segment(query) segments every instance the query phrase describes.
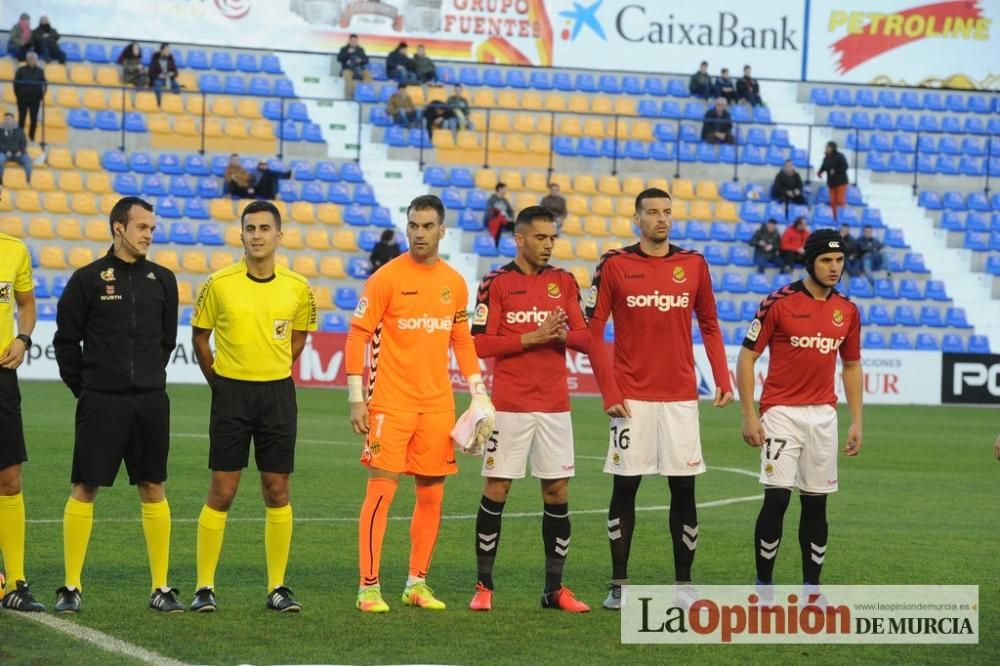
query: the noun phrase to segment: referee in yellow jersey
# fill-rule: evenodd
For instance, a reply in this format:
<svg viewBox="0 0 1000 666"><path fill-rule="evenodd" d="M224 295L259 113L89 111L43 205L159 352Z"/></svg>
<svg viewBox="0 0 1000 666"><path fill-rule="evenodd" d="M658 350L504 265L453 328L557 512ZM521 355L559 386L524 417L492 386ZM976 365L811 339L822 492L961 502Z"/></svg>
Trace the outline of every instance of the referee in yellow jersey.
<svg viewBox="0 0 1000 666"><path fill-rule="evenodd" d="M36 309L30 255L24 242L0 232L0 554L7 573L6 589L0 588L0 607L13 610L39 612L45 607L35 600L29 590L24 574L25 511L21 486L21 466L27 459L21 413L21 401L16 372L32 344L30 336L36 323ZM17 309L17 335L14 331L15 305Z"/></svg>
<svg viewBox="0 0 1000 666"><path fill-rule="evenodd" d="M242 470L248 465L252 439L266 507L265 542L268 583L267 608L281 612L298 612L302 607L284 583L292 532L292 510L289 500L289 476L293 469L297 422L297 405L290 367L303 349L309 331L317 330L316 304L306 278L277 264L275 255L281 239L281 218L278 209L268 201L256 201L245 207L241 219L245 260L212 274L199 292L192 320L194 350L202 371L212 390L209 466L212 471L210 493L198 521L197 552L197 589L190 610L205 612L215 611L214 577L221 549L228 510L237 492ZM214 358L208 341L214 330L216 352Z"/></svg>

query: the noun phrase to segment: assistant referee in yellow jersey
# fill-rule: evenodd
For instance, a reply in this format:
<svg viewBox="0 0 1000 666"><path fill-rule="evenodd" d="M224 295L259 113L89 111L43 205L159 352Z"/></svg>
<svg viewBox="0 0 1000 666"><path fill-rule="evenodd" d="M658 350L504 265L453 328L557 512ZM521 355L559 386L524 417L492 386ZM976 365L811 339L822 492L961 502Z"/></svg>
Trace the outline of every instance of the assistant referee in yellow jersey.
<svg viewBox="0 0 1000 666"><path fill-rule="evenodd" d="M212 471L210 493L198 521L197 552L197 589L190 610L205 612L215 611L214 577L222 545L227 514L238 488L242 470L248 465L252 439L266 507L265 543L268 583L267 608L282 612L299 612L301 605L283 583L292 533L292 510L289 500L289 476L293 469L297 422L297 405L290 367L305 345L308 332L317 329L316 305L306 278L275 263L281 236L281 218L278 209L268 201L254 201L243 210L241 221L245 260L212 274L200 290L192 317L193 346L202 371L212 390L209 466ZM214 330L216 352L214 358L208 341Z"/></svg>
<svg viewBox="0 0 1000 666"><path fill-rule="evenodd" d="M0 606L6 609L39 612L45 607L36 601L28 589L24 571L25 511L21 485L21 466L27 459L21 412L21 401L16 372L32 344L30 336L36 323L36 309L30 256L27 246L18 239L0 232L0 552L7 576L6 589L0 588ZM15 335L15 305L17 309L17 331Z"/></svg>

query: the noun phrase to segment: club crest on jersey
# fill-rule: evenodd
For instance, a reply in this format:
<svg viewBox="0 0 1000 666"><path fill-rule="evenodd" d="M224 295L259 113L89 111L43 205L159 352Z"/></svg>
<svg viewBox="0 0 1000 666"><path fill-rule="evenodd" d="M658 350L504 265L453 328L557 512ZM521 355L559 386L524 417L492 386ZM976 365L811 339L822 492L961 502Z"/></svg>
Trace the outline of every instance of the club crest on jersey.
<svg viewBox="0 0 1000 666"><path fill-rule="evenodd" d="M290 320L273 320L273 336L275 340L283 340L287 339L290 326Z"/></svg>
<svg viewBox="0 0 1000 666"><path fill-rule="evenodd" d="M495 461L493 456L488 456L485 460L485 468L488 469L493 469L494 465L495 465Z"/></svg>
<svg viewBox="0 0 1000 666"><path fill-rule="evenodd" d="M684 270L682 266L678 266L673 269L672 275L674 282L678 283L682 283L686 281L686 275Z"/></svg>
<svg viewBox="0 0 1000 666"><path fill-rule="evenodd" d="M761 331L762 326L761 322L759 318L754 318L747 330L746 336L747 340L752 342L756 342L758 338Z"/></svg>
<svg viewBox="0 0 1000 666"><path fill-rule="evenodd" d="M482 326L486 325L488 317L488 306L484 303L479 303L474 312L472 323L475 326Z"/></svg>
<svg viewBox="0 0 1000 666"><path fill-rule="evenodd" d="M612 457L612 464L619 466L621 463L621 457L619 453L615 452Z"/></svg>
<svg viewBox="0 0 1000 666"><path fill-rule="evenodd" d="M379 441L377 440L371 442L366 445L366 452L368 458L374 458L379 454L381 446Z"/></svg>
<svg viewBox="0 0 1000 666"><path fill-rule="evenodd" d="M838 309L833 310L832 320L834 325L839 327L844 324L844 317L842 311Z"/></svg>
<svg viewBox="0 0 1000 666"><path fill-rule="evenodd" d="M363 297L358 302L354 312L354 317L360 318L364 316L368 306L368 302L367 298Z"/></svg>
<svg viewBox="0 0 1000 666"><path fill-rule="evenodd" d="M773 463L769 462L765 464L764 470L765 474L770 477L774 474L774 468Z"/></svg>
<svg viewBox="0 0 1000 666"><path fill-rule="evenodd" d="M449 287L444 287L441 292L441 301L446 304L451 302L451 291Z"/></svg>
<svg viewBox="0 0 1000 666"><path fill-rule="evenodd" d="M114 269L113 267L110 267L105 270L100 272L100 278L106 282L111 282L116 280Z"/></svg>
<svg viewBox="0 0 1000 666"><path fill-rule="evenodd" d="M0 282L0 304L10 304L12 301L13 284L9 282Z"/></svg>
<svg viewBox="0 0 1000 666"><path fill-rule="evenodd" d="M558 283L550 282L547 286L547 291L549 296L553 298L560 298L561 292Z"/></svg>

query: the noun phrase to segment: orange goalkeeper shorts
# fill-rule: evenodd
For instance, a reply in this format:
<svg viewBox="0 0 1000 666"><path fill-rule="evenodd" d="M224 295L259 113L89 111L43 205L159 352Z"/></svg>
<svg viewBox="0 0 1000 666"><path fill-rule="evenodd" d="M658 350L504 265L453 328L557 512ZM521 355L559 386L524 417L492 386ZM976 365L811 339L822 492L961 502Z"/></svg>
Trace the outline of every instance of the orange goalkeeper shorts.
<svg viewBox="0 0 1000 666"><path fill-rule="evenodd" d="M426 476L444 476L456 474L458 470L456 461L455 450L450 438L450 433L455 423L454 411L421 413L376 409L369 412L369 429L361 459L362 464L389 472Z"/></svg>

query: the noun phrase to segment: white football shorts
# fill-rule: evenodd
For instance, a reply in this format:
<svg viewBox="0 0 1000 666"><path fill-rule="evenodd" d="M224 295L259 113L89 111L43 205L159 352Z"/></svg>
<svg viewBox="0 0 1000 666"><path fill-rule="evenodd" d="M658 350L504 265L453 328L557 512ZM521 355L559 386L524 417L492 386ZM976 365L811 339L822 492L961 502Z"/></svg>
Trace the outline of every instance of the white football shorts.
<svg viewBox="0 0 1000 666"><path fill-rule="evenodd" d="M802 491L815 494L828 494L838 490L837 456L839 447L837 412L831 405L808 405L804 406L777 406L769 408L761 418L765 436L765 444L761 448L761 470L759 480L763 485L787 488L798 488Z"/></svg>
<svg viewBox="0 0 1000 666"><path fill-rule="evenodd" d="M494 434L486 444L483 454L482 475L486 477L509 479L520 479L525 477L527 463L530 458L532 476L542 479L557 479L573 477L575 472L573 432L570 412L551 413L539 412L508 412L496 411Z"/></svg>
<svg viewBox="0 0 1000 666"><path fill-rule="evenodd" d="M611 418L609 447L604 469L606 473L627 476L657 474L665 476L689 476L701 474L706 471L700 439L699 408L697 400L672 402L652 402L627 399L626 403L632 414L631 418Z"/></svg>

